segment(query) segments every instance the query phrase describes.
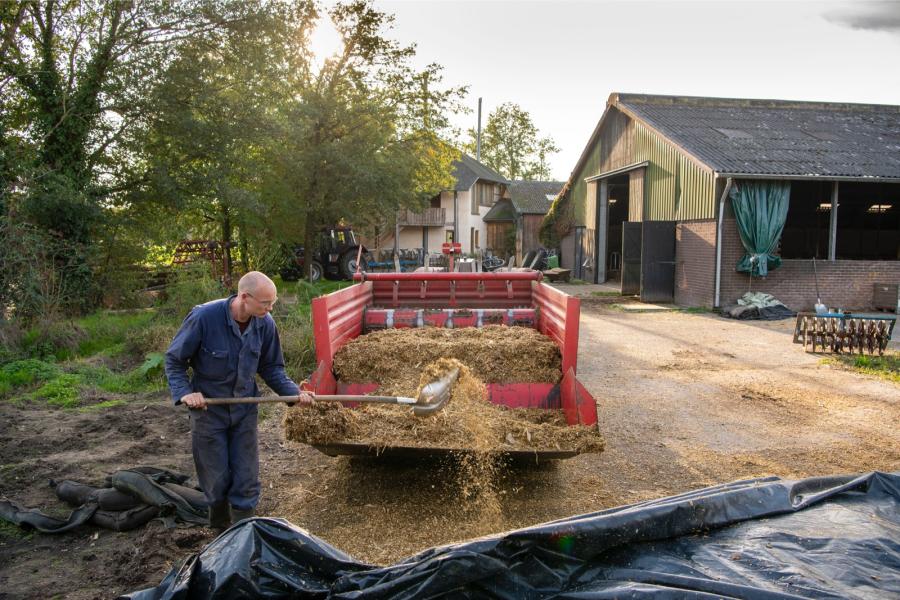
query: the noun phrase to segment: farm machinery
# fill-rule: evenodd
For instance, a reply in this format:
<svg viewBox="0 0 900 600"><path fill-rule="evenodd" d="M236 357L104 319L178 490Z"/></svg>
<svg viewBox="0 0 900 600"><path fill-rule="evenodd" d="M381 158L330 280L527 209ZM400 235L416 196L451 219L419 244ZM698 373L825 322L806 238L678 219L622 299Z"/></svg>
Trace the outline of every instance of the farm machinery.
<svg viewBox="0 0 900 600"><path fill-rule="evenodd" d="M803 344L807 351L816 352L817 346L821 351L829 350L835 353L862 354L866 351L870 354L883 355L891 338L896 320L896 316L883 316L861 315L848 312L824 312L820 313L802 312L797 314L793 338L794 343Z"/></svg>
<svg viewBox="0 0 900 600"><path fill-rule="evenodd" d="M354 275L355 285L312 300L312 311L317 367L303 388L318 395L355 395L372 393L381 382L346 382L336 378L333 367L336 353L347 343L370 332L390 328L459 328L495 325L529 327L548 337L560 349L562 378L556 382L486 383L487 401L510 408L562 409L567 425L597 426L596 401L576 377L580 306L580 300L542 283L540 272L443 272L422 271L407 273L383 273L359 272ZM358 443L334 441L312 445L328 455L352 454L413 455L440 453L441 449L414 447L372 447ZM534 450L530 449L507 453L535 459L555 459L573 457L579 451L566 449Z"/></svg>
<svg viewBox="0 0 900 600"><path fill-rule="evenodd" d="M313 283L319 280L324 276L329 279L350 279L357 270L357 262L360 254L366 254L366 249L362 247L352 229L348 227L334 227L321 230L319 234L318 245L313 254L313 261L311 267ZM305 250L303 246L295 246L286 250L287 257L284 264L278 272L284 281L297 281L305 276Z"/></svg>

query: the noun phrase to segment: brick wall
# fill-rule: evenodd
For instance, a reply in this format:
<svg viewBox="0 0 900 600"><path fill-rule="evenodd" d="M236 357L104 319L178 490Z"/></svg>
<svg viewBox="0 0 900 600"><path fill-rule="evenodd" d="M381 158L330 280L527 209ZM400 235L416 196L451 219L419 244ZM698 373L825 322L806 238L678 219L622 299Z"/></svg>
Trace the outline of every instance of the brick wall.
<svg viewBox="0 0 900 600"><path fill-rule="evenodd" d="M822 302L832 308L853 309L870 309L872 305L874 282L900 284L900 261L865 261L857 260L817 261L818 281ZM794 311L812 310L816 301L816 288L812 260L784 260L781 267L771 271L765 279L753 278L751 290L770 293ZM721 303L723 307L734 304L751 286L749 275L735 271L735 266L744 253L733 215L727 212L723 232L723 249Z"/></svg>
<svg viewBox="0 0 900 600"><path fill-rule="evenodd" d="M674 301L677 305L712 307L714 299L714 288L716 225L716 220L678 222L676 226L676 248L675 289Z"/></svg>

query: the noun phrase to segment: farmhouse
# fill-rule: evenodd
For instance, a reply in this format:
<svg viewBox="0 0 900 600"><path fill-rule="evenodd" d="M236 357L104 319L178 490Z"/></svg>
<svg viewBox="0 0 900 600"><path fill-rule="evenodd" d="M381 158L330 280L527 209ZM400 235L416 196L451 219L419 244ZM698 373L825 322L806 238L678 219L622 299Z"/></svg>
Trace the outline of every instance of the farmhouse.
<svg viewBox="0 0 900 600"><path fill-rule="evenodd" d="M553 181L536 181L514 180L508 183L508 197L501 198L483 218L487 231L487 248L492 250L495 254L505 258L511 255L517 256L517 264L521 264L522 257L530 251L541 247L539 236L541 224L553 201L563 186L563 182Z"/></svg>
<svg viewBox="0 0 900 600"><path fill-rule="evenodd" d="M484 247L487 231L483 218L497 201L506 194L507 180L497 172L468 155L463 153L452 165L454 182L453 188L441 191L431 199L430 206L421 211L402 210L397 213L395 231L387 233L378 240L381 247L395 246L395 238L400 248L422 248L427 252L440 252L442 244L446 242L460 242L463 253L473 253Z"/></svg>
<svg viewBox="0 0 900 600"><path fill-rule="evenodd" d="M667 96L614 93L555 204L555 219L567 214L569 223L561 233L561 262L579 277L593 282L618 281L624 293L638 294L646 301L670 301L689 306L721 307L730 304L748 290L770 292L794 310L810 309L816 300L816 272L822 300L831 307L864 308L872 305L873 283L900 283L900 108L896 106Z"/></svg>

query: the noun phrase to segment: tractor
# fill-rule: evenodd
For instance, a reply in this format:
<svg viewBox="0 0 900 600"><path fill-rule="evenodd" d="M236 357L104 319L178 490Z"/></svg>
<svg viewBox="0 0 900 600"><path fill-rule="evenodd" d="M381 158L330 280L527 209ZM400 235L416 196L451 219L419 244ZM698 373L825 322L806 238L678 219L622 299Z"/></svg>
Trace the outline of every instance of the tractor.
<svg viewBox="0 0 900 600"><path fill-rule="evenodd" d="M357 268L357 259L360 249L360 245L352 229L348 227L336 227L322 229L319 236L318 248L314 251L311 272L313 282L320 280L323 276L328 279L351 279ZM279 272L283 281L297 281L305 276L305 250L303 246L295 246L287 249L285 263ZM363 246L361 254L366 255L367 251ZM361 268L365 268L365 260Z"/></svg>

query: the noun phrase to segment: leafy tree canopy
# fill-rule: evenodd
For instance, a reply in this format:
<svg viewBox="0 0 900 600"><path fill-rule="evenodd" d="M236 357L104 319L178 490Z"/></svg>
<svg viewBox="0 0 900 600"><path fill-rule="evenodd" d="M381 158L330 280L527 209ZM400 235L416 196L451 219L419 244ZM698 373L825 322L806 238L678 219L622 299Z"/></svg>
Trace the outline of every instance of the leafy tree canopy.
<svg viewBox="0 0 900 600"><path fill-rule="evenodd" d="M528 112L515 103L503 103L489 114L482 134L481 161L511 180L552 180L548 158L560 150L550 136L542 137ZM469 129L470 140L465 147L467 152L475 155L477 131Z"/></svg>

